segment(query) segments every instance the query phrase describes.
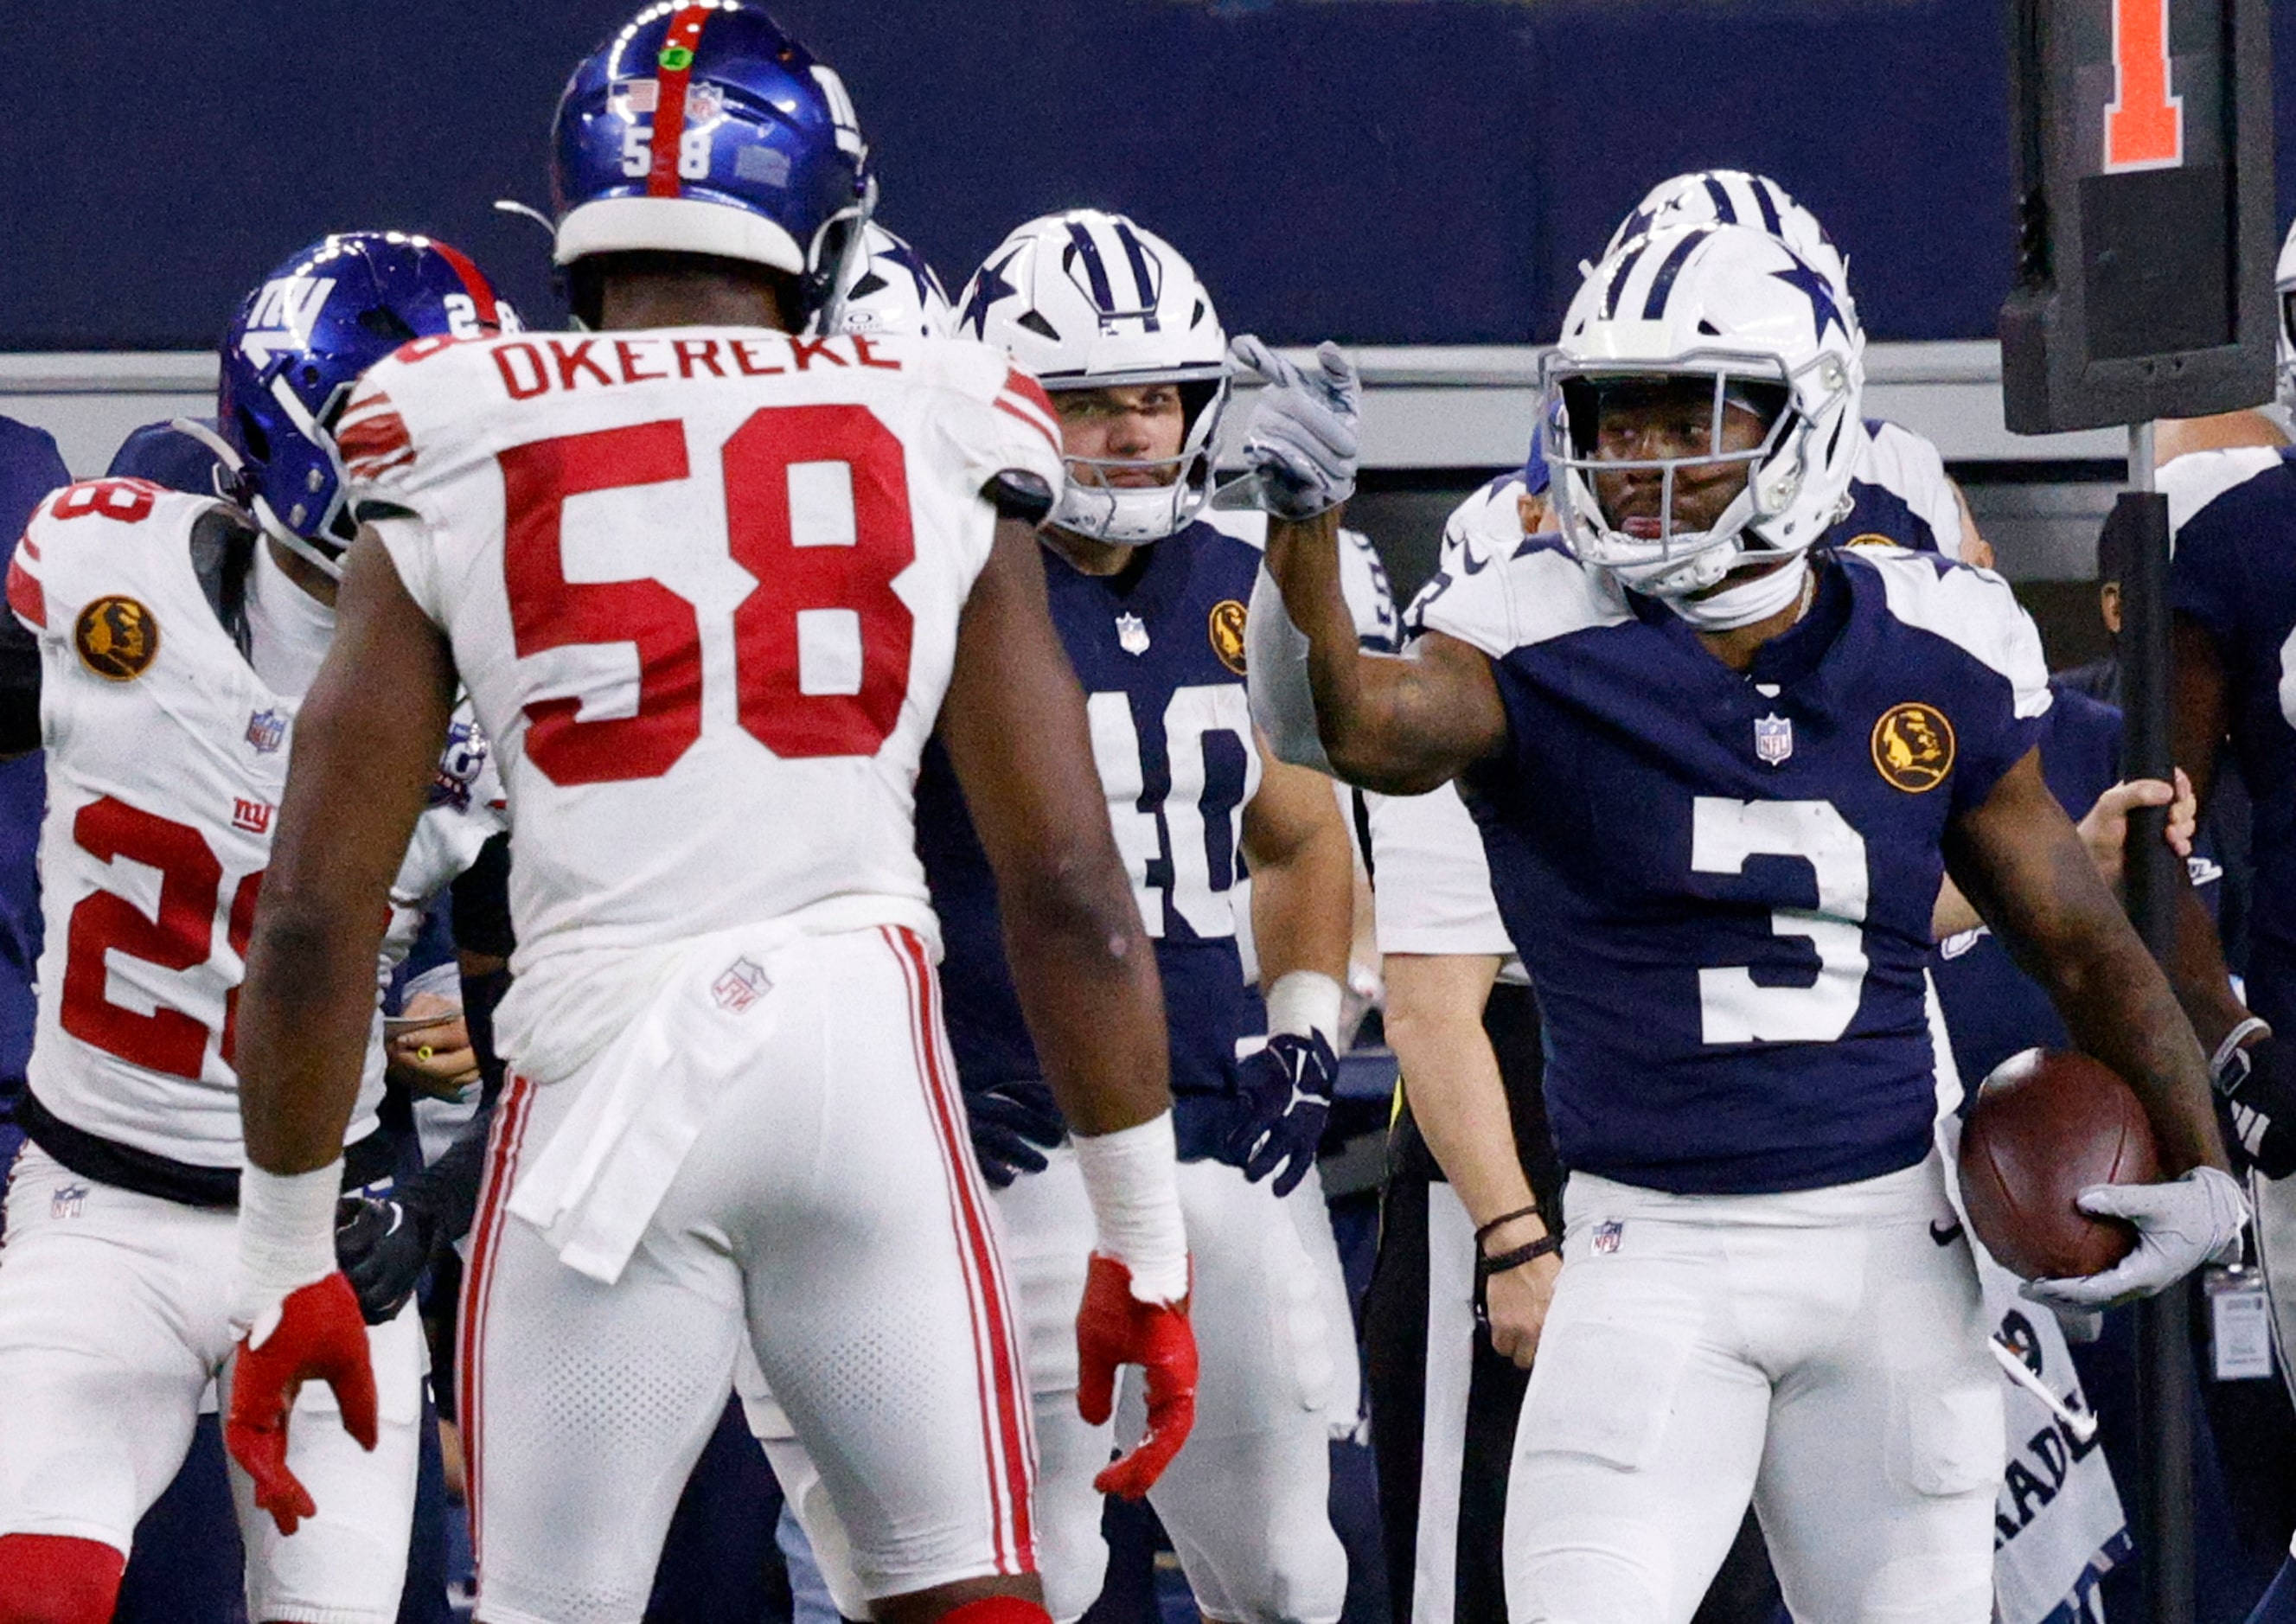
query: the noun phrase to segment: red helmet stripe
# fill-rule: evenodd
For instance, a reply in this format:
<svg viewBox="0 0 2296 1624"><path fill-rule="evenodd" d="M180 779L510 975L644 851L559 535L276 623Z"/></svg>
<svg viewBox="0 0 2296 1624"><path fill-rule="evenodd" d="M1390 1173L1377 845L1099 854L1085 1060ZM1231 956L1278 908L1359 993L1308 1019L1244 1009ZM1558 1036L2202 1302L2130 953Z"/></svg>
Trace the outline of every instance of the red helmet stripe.
<svg viewBox="0 0 2296 1624"><path fill-rule="evenodd" d="M687 4L674 16L664 37L660 59L657 63L657 91L646 194L652 197L676 197L683 194L678 166L693 55L710 7Z"/></svg>
<svg viewBox="0 0 2296 1624"><path fill-rule="evenodd" d="M474 263L460 250L433 238L430 243L453 267L472 299L479 320L486 326L499 329L500 324L496 298L488 280Z"/></svg>

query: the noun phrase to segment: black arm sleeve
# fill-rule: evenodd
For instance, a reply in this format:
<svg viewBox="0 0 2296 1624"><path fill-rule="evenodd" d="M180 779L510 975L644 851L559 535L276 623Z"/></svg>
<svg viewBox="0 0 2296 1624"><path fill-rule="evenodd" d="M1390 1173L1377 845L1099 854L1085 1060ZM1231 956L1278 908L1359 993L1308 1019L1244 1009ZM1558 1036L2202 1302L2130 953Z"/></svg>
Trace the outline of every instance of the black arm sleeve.
<svg viewBox="0 0 2296 1624"><path fill-rule="evenodd" d="M508 969L499 969L476 975L465 969L462 975L464 1023L482 1079L482 1099L489 1104L501 1094L506 1070L496 1046L494 1016L496 1007L513 980Z"/></svg>
<svg viewBox="0 0 2296 1624"><path fill-rule="evenodd" d="M511 859L508 833L494 834L483 846L475 863L452 883L451 893L451 925L455 941L460 951L507 959L514 950L515 941L507 894Z"/></svg>
<svg viewBox="0 0 2296 1624"><path fill-rule="evenodd" d="M419 1172L398 1180L395 1194L402 1202L430 1215L438 1226L432 1244L441 1249L463 1238L474 1222L495 1109L495 1098L489 1091L473 1117L439 1158Z"/></svg>
<svg viewBox="0 0 2296 1624"><path fill-rule="evenodd" d="M0 756L19 755L41 747L40 707L42 661L37 637L9 612L0 609Z"/></svg>

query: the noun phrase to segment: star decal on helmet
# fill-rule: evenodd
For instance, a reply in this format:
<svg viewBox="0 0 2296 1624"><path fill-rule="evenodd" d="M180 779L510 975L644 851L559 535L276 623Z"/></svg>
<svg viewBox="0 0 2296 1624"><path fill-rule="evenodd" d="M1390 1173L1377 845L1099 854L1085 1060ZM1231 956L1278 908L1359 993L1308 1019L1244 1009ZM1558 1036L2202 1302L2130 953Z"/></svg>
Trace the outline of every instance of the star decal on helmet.
<svg viewBox="0 0 2296 1624"><path fill-rule="evenodd" d="M922 299L929 291L937 291L937 278L915 250L906 242L896 239L876 251L874 259L897 266L906 271L914 281Z"/></svg>
<svg viewBox="0 0 2296 1624"><path fill-rule="evenodd" d="M1823 344L1829 326L1841 326L1847 340L1849 331L1836 302L1831 287L1820 274L1797 258L1792 260L1790 268L1769 273L1775 278L1805 293L1812 302L1816 342Z"/></svg>
<svg viewBox="0 0 2296 1624"><path fill-rule="evenodd" d="M1005 298L1016 296L1021 291L1001 274L1020 256L1022 247L1016 247L1000 260L983 267L975 278L971 297L956 320L959 330L970 327L976 338L985 340L988 314L993 306Z"/></svg>

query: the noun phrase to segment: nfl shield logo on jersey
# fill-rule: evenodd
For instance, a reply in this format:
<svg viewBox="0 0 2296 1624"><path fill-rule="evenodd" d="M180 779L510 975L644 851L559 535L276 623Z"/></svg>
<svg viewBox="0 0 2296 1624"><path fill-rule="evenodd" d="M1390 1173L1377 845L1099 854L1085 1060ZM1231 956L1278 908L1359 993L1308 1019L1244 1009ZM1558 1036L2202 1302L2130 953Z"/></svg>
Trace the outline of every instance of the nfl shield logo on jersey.
<svg viewBox="0 0 2296 1624"><path fill-rule="evenodd" d="M1614 1254L1620 1250L1623 1233L1623 1221L1605 1221L1598 1226L1593 1239L1592 1247L1595 1252L1603 1254Z"/></svg>
<svg viewBox="0 0 2296 1624"><path fill-rule="evenodd" d="M275 709L265 709L251 714L244 737L258 754L276 753L283 742L287 723L283 714Z"/></svg>
<svg viewBox="0 0 2296 1624"><path fill-rule="evenodd" d="M1775 767L1782 764L1792 756L1793 750L1792 726L1790 719L1774 714L1756 719L1754 725L1756 754L1763 763Z"/></svg>
<svg viewBox="0 0 2296 1624"><path fill-rule="evenodd" d="M1150 646L1150 637L1144 620L1137 615L1127 612L1116 617L1118 641L1122 651L1136 656L1143 655Z"/></svg>
<svg viewBox="0 0 2296 1624"><path fill-rule="evenodd" d="M737 1014L746 1012L767 988L768 979L763 968L745 956L738 959L715 980L711 988L712 996L721 1009Z"/></svg>

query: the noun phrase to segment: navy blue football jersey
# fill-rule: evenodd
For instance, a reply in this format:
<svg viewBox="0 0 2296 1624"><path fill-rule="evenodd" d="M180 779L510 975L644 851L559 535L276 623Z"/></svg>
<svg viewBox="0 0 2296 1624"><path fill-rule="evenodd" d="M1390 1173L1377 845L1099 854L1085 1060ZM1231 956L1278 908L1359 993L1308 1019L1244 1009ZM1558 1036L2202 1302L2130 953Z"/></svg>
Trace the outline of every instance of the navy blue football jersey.
<svg viewBox="0 0 2296 1624"><path fill-rule="evenodd" d="M1948 820L1978 803L2039 738L2049 700L2038 634L1999 578L1910 551L1859 547L1821 558L1811 611L1738 674L1721 665L1679 618L1540 537L1500 553L1464 547L1447 585L1414 606L1423 627L1464 640L1489 655L1509 720L1509 746L1462 781L1482 832L1499 911L1539 994L1550 1051L1545 1087L1556 1146L1570 1168L1680 1193L1764 1193L1843 1184L1909 1167L1928 1152L1938 1102L1923 978Z"/></svg>
<svg viewBox="0 0 2296 1624"><path fill-rule="evenodd" d="M1155 947L1167 1005L1171 1076L1184 1155L1201 1156L1226 1130L1219 1107L1234 1095L1237 1038L1254 1029L1256 997L1246 989L1235 934L1242 816L1261 777L1243 683L1243 622L1259 554L1250 545L1201 522L1142 549L1118 577L1087 577L1047 548L1044 559L1052 617L1086 693L1094 750L1118 845ZM918 847L944 931L947 1022L962 1082L968 1089L1042 1077L1005 963L994 882L946 756L936 743L925 758L917 798Z"/></svg>
<svg viewBox="0 0 2296 1624"><path fill-rule="evenodd" d="M2250 918L2247 991L2250 1005L2282 1031L2296 1030L2296 454L2246 448L2181 456L2161 469L2161 486L2169 497L2176 539L2170 589L2174 611L2204 627L2219 652L2226 674L2230 737L2252 805L2253 889Z"/></svg>

